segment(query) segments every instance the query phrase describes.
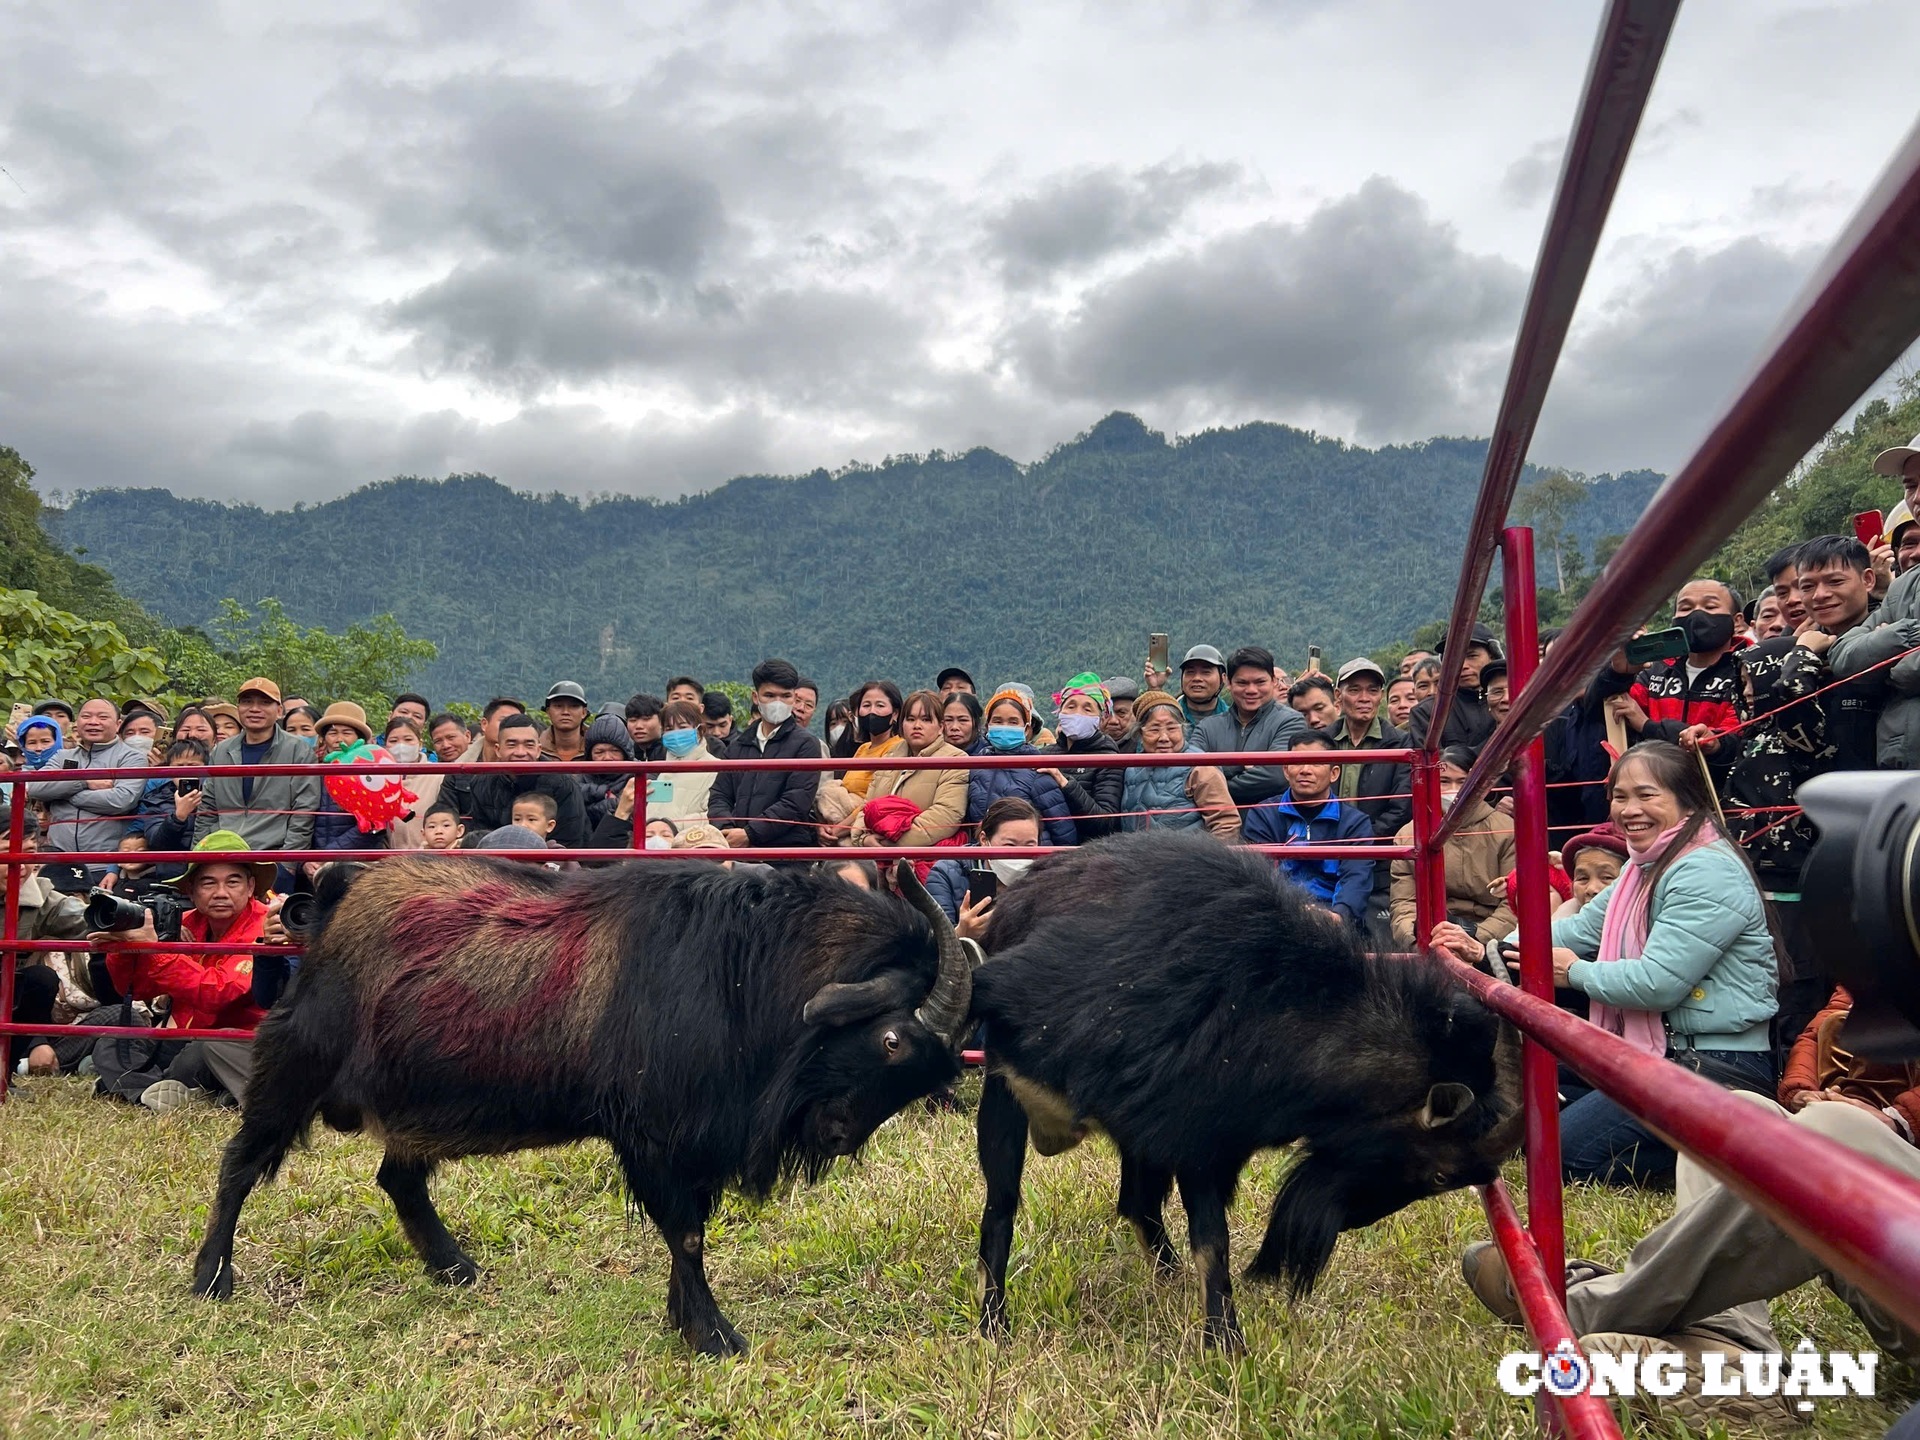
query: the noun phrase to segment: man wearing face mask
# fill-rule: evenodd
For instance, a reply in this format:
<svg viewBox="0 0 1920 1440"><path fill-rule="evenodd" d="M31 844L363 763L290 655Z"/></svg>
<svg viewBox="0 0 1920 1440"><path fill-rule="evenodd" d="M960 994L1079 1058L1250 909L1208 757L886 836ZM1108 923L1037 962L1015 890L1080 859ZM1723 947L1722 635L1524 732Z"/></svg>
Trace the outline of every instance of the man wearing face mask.
<svg viewBox="0 0 1920 1440"><path fill-rule="evenodd" d="M1675 601L1674 624L1688 635L1689 654L1653 664L1631 674L1623 652L1616 652L1606 684L1612 694L1607 706L1621 717L1633 743L1657 739L1704 751L1717 786L1724 785L1738 746L1718 743L1719 737L1735 732L1743 721L1745 684L1736 634L1741 601L1729 585L1713 579L1696 579L1683 586Z"/></svg>
<svg viewBox="0 0 1920 1440"><path fill-rule="evenodd" d="M815 839L811 827L821 774L818 770L787 771L723 771L716 776L708 800L708 817L733 848L813 845ZM732 736L723 758L820 758L823 754L818 738L799 726L793 710L793 693L800 680L797 670L785 660L767 659L754 668L751 678L758 720Z"/></svg>

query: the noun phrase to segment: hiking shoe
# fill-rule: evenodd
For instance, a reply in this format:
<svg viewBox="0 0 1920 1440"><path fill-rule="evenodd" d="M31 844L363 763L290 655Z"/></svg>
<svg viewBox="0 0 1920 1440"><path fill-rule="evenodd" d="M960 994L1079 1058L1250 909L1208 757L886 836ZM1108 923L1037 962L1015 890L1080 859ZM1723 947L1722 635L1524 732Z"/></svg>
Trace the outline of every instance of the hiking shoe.
<svg viewBox="0 0 1920 1440"><path fill-rule="evenodd" d="M1491 1241L1480 1241L1468 1246L1462 1253L1461 1270L1464 1281L1489 1312L1505 1324L1520 1327L1524 1322L1521 1308L1512 1287L1506 1263L1497 1245ZM1607 1268L1589 1260L1575 1259L1565 1262L1565 1282L1569 1288L1578 1283L1611 1273Z"/></svg>
<svg viewBox="0 0 1920 1440"><path fill-rule="evenodd" d="M141 1105L158 1113L166 1113L184 1106L189 1102L192 1091L182 1082L170 1079L163 1079L149 1086L141 1092L140 1101Z"/></svg>
<svg viewBox="0 0 1920 1440"><path fill-rule="evenodd" d="M1632 1396L1617 1397L1615 1404L1637 1416L1658 1422L1678 1419L1692 1433L1706 1433L1716 1425L1728 1431L1751 1430L1762 1433L1783 1433L1812 1422L1812 1415L1798 1412L1792 1399L1779 1395L1703 1395L1704 1357L1711 1353L1725 1357L1723 1374L1736 1380L1741 1376L1740 1357L1748 1352L1729 1339L1707 1330L1691 1329L1660 1337L1617 1332L1601 1332L1580 1336L1579 1345L1589 1359L1597 1355L1645 1357L1657 1353L1678 1353L1686 1358L1686 1380L1678 1394L1661 1398L1638 1391Z"/></svg>

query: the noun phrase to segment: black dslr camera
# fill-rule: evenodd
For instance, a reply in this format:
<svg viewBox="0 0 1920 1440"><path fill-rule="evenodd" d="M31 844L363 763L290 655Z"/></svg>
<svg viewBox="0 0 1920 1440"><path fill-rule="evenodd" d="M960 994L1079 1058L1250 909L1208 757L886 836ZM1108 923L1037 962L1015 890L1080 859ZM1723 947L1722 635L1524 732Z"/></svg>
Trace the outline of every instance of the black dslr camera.
<svg viewBox="0 0 1920 1440"><path fill-rule="evenodd" d="M93 887L87 891L84 918L89 931L125 932L138 929L148 914L152 915L155 934L162 941L179 941L182 937L182 920L193 904L185 897L162 889L156 890L138 900L130 900L102 887Z"/></svg>
<svg viewBox="0 0 1920 1440"><path fill-rule="evenodd" d="M1894 1062L1920 1058L1920 775L1865 771L1830 773L1803 784L1795 797L1820 834L1802 875L1801 892L1807 934L1854 1000L1843 1031L1845 1046L1866 1059Z"/></svg>

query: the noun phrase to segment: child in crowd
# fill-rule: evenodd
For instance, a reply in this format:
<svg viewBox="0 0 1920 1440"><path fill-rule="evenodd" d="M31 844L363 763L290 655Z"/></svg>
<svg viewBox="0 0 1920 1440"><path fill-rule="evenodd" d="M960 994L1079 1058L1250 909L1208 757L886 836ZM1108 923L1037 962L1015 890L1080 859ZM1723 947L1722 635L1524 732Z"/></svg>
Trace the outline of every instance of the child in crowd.
<svg viewBox="0 0 1920 1440"><path fill-rule="evenodd" d="M511 824L531 831L551 848L553 844L551 837L558 820L558 805L552 796L538 792L529 792L514 798L510 810Z"/></svg>
<svg viewBox="0 0 1920 1440"><path fill-rule="evenodd" d="M433 850L451 850L460 848L467 832L457 806L447 800L433 804L422 823L421 848Z"/></svg>

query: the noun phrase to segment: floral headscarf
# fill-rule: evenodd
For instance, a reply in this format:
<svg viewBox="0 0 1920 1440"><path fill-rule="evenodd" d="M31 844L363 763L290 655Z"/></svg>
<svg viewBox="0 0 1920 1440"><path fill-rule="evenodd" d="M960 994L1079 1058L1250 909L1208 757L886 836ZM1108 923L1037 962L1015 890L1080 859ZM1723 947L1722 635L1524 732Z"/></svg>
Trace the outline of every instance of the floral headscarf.
<svg viewBox="0 0 1920 1440"><path fill-rule="evenodd" d="M1098 675L1091 672L1083 672L1072 677L1060 691L1053 694L1052 701L1057 711L1066 698L1075 695L1083 695L1094 700L1103 718L1111 714L1112 706L1110 695L1104 683Z"/></svg>

